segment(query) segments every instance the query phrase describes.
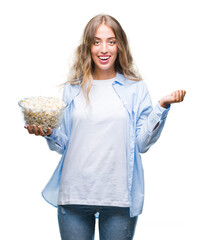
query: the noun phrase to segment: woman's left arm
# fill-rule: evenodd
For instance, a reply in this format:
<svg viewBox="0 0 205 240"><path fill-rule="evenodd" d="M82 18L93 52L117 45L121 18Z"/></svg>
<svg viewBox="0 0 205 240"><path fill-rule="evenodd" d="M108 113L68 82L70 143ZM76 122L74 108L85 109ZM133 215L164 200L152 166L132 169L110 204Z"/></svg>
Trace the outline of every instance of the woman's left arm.
<svg viewBox="0 0 205 240"><path fill-rule="evenodd" d="M136 141L138 149L140 153L144 153L156 142L160 135L164 126L167 114L170 109L170 104L175 103L182 102L186 93L187 92L183 90L179 90L175 91L169 95L162 97L153 110L152 108L149 94L146 88L145 87L145 92L143 100L141 106L139 113L140 111L140 116L136 124Z"/></svg>
<svg viewBox="0 0 205 240"><path fill-rule="evenodd" d="M174 103L178 103L183 101L185 96L186 92L185 90L177 90L175 91L169 95L162 97L159 104L160 104L160 106L167 109L168 108L170 104ZM159 121L154 128L153 131L158 127L159 123Z"/></svg>

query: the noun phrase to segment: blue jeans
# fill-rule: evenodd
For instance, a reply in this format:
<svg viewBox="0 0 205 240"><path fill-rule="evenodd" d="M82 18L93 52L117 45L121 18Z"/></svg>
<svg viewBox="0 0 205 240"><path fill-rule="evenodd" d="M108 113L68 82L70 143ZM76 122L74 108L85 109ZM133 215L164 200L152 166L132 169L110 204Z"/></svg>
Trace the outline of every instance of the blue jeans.
<svg viewBox="0 0 205 240"><path fill-rule="evenodd" d="M59 205L58 208L58 219L61 237L62 240L94 240L95 224L95 215L98 211L99 215L99 230L100 240L129 240L133 239L134 235L135 228L137 221L137 217L130 217L128 207L116 207L102 206L80 205Z"/></svg>

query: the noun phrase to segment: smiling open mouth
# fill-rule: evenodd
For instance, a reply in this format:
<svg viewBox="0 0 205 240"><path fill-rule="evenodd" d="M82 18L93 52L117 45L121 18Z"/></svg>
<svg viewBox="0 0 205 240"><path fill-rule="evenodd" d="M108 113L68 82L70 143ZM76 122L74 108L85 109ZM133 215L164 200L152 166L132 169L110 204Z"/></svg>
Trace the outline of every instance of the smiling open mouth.
<svg viewBox="0 0 205 240"><path fill-rule="evenodd" d="M103 57L99 56L98 58L101 60L107 60L111 57L109 56Z"/></svg>
<svg viewBox="0 0 205 240"><path fill-rule="evenodd" d="M105 63L104 64L108 62L111 56L98 56L99 59L101 63Z"/></svg>

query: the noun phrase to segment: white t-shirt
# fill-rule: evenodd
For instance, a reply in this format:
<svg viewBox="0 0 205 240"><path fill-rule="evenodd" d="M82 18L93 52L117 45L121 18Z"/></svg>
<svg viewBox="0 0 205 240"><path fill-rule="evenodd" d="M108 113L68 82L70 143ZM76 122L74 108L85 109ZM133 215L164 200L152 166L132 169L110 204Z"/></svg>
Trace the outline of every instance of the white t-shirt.
<svg viewBox="0 0 205 240"><path fill-rule="evenodd" d="M115 79L109 79L107 80L93 80L93 84L89 95L91 106L86 105L86 100L82 91L74 100L74 106L72 118L72 131L68 149L65 157L60 184L58 205L73 204L129 207L127 183L126 143L126 122L128 119L128 114L125 109L122 102L113 89L112 84Z"/></svg>

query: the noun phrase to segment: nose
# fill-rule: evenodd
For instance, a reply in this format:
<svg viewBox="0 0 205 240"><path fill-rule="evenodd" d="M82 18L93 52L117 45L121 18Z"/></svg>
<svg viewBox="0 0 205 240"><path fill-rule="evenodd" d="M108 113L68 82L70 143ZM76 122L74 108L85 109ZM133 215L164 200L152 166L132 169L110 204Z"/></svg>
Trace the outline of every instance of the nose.
<svg viewBox="0 0 205 240"><path fill-rule="evenodd" d="M101 46L101 52L104 54L108 52L107 46L106 42L103 42Z"/></svg>

